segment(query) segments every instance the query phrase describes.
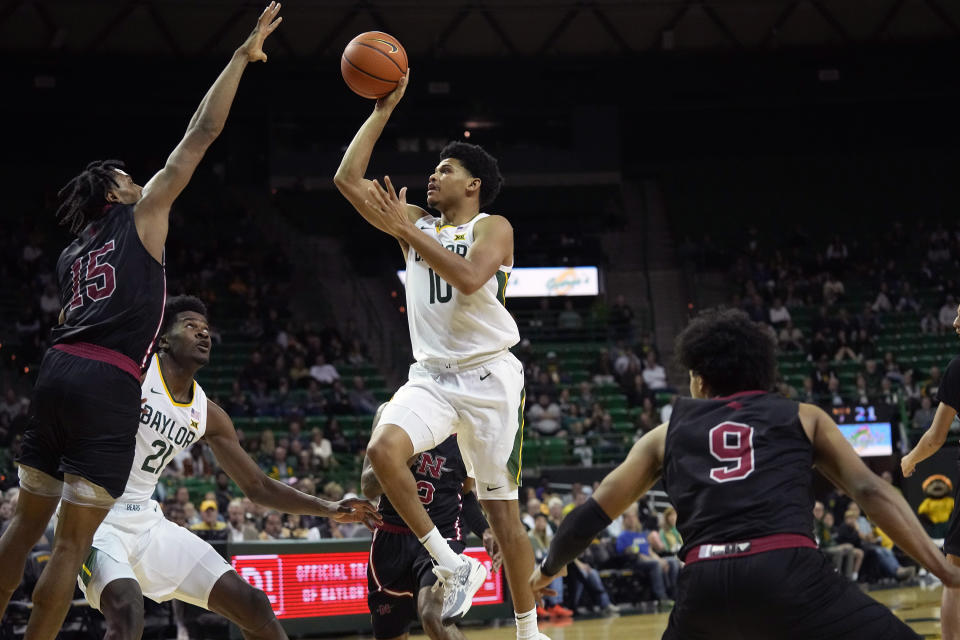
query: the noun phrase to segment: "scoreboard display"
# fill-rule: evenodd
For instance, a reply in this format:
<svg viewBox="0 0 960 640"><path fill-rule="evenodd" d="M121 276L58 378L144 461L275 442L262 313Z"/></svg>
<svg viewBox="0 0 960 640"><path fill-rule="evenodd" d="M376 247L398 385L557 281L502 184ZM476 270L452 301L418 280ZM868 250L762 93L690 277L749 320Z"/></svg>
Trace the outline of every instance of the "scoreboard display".
<svg viewBox="0 0 960 640"><path fill-rule="evenodd" d="M289 633L318 633L342 630L362 631L370 629L370 618L367 606L367 566L369 558L369 540L331 540L318 542L288 541L231 543L227 545L228 560L243 579L266 594L278 618ZM512 617L512 607L505 591L502 571L495 574L489 573L492 562L482 546L470 546L464 552L482 562L488 568L488 578L477 593L467 619L487 619Z"/></svg>

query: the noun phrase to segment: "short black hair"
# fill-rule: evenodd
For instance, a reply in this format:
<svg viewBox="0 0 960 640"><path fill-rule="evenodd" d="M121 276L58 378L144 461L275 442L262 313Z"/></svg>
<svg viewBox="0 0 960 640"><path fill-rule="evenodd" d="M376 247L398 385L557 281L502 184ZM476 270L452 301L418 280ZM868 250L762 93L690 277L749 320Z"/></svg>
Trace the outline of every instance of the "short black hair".
<svg viewBox="0 0 960 640"><path fill-rule="evenodd" d="M440 151L440 160L450 158L458 160L471 175L481 180L479 199L479 204L482 209L492 203L499 193L503 183L503 178L499 170L497 160L485 150L481 146L457 141L451 141Z"/></svg>
<svg viewBox="0 0 960 640"><path fill-rule="evenodd" d="M117 186L115 169L124 169L125 163L119 160L91 161L82 172L70 180L58 193L60 204L55 215L59 224L68 227L72 233L79 234L91 220L101 216L107 202L106 195L109 189Z"/></svg>
<svg viewBox="0 0 960 640"><path fill-rule="evenodd" d="M755 322L742 310L722 307L706 310L697 315L676 338L675 347L676 358L682 366L700 376L711 393L722 396L749 390L769 391L773 389L776 373L775 345L769 331L762 325Z"/></svg>
<svg viewBox="0 0 960 640"><path fill-rule="evenodd" d="M207 318L207 309L204 303L198 297L187 295L181 295L168 298L165 305L163 320L159 336L166 334L174 322L178 314L185 311L194 311Z"/></svg>

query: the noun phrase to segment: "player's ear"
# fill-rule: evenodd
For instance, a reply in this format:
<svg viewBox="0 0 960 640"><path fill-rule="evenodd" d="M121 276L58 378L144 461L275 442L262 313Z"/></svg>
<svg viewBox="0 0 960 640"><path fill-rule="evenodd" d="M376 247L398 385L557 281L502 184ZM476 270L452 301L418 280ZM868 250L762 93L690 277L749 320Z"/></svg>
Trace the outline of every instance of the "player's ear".
<svg viewBox="0 0 960 640"><path fill-rule="evenodd" d="M158 337L156 347L158 352L163 351L170 347L165 333Z"/></svg>
<svg viewBox="0 0 960 640"><path fill-rule="evenodd" d="M480 178L473 178L467 185L467 191L469 195L472 195L479 192L482 182Z"/></svg>
<svg viewBox="0 0 960 640"><path fill-rule="evenodd" d="M112 189L105 192L105 198L107 202L114 203L119 202L119 197Z"/></svg>

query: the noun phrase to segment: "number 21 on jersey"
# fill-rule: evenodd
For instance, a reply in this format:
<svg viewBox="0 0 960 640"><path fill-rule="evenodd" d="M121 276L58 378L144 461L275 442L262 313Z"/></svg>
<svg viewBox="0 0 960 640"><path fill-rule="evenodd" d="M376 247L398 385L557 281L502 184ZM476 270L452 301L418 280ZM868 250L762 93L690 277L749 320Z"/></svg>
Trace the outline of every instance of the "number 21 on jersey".
<svg viewBox="0 0 960 640"><path fill-rule="evenodd" d="M719 483L741 480L747 477L754 471L755 463L753 443L753 437L754 429L748 425L732 422L724 422L712 428L709 432L709 449L712 456L720 462L728 462L732 464L711 468L709 475L712 480Z"/></svg>

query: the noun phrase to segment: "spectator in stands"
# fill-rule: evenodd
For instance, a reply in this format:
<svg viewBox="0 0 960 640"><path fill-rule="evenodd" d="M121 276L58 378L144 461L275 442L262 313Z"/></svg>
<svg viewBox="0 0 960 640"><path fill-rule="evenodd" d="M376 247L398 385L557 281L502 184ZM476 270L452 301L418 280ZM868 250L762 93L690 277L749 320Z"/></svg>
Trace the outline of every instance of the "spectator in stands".
<svg viewBox="0 0 960 640"><path fill-rule="evenodd" d="M614 370L621 386L625 386L627 381L632 380L634 376L643 372L645 367L644 364L631 348L625 348L620 351L614 362Z"/></svg>
<svg viewBox="0 0 960 640"><path fill-rule="evenodd" d="M820 406L829 413L832 407L840 407L848 404L847 400L843 395L841 391L839 379L834 377L829 380L826 391L822 394Z"/></svg>
<svg viewBox="0 0 960 640"><path fill-rule="evenodd" d="M880 314L891 312L893 304L890 298L888 286L886 282L881 282L879 290L871 306L872 310Z"/></svg>
<svg viewBox="0 0 960 640"><path fill-rule="evenodd" d="M768 319L769 323L778 329L782 328L791 322L791 316L789 311L780 297L774 297L774 298L769 310Z"/></svg>
<svg viewBox="0 0 960 640"><path fill-rule="evenodd" d="M581 329L583 325L583 321L581 315L574 309L572 300L566 299L564 302L564 309L557 316L556 320L558 329L562 331L575 331Z"/></svg>
<svg viewBox="0 0 960 640"><path fill-rule="evenodd" d="M566 434L562 429L562 417L560 409L556 402L551 401L550 397L545 394L541 393L538 399L538 402L527 410L527 421L539 434L547 436L561 436Z"/></svg>
<svg viewBox="0 0 960 640"><path fill-rule="evenodd" d="M615 384L615 379L613 361L610 353L608 349L602 348L598 353L597 357L590 369L591 376L594 384L598 385L611 384Z"/></svg>
<svg viewBox="0 0 960 640"><path fill-rule="evenodd" d="M282 517L279 512L271 510L267 512L264 518L263 529L257 539L268 541L267 540L290 539L290 531L284 527Z"/></svg>
<svg viewBox="0 0 960 640"><path fill-rule="evenodd" d="M285 528L289 530L291 539L313 541L321 540L320 530L316 527L309 527L305 526L304 519L298 514L285 514Z"/></svg>
<svg viewBox="0 0 960 640"><path fill-rule="evenodd" d="M353 387L349 393L350 405L355 413L363 415L370 415L375 414L378 404L372 392L366 388L364 378L356 375L353 379Z"/></svg>
<svg viewBox="0 0 960 640"><path fill-rule="evenodd" d="M912 288L909 282L904 281L901 287L900 296L896 304L896 311L901 312L908 312L916 313L920 311L921 305L915 296Z"/></svg>
<svg viewBox="0 0 960 640"><path fill-rule="evenodd" d="M670 567L666 560L662 559L650 548L647 533L643 531L638 516L638 507L635 503L623 513L622 530L617 537L616 550L618 555L627 557L631 566L641 574L649 578L651 588L656 599L662 603L668 603L665 581L665 577L670 571Z"/></svg>
<svg viewBox="0 0 960 640"><path fill-rule="evenodd" d="M249 541L258 539L258 533L256 527L251 524L247 519L247 515L243 507L243 503L242 499L233 499L227 507L227 520L226 525L227 539L232 542Z"/></svg>
<svg viewBox="0 0 960 640"><path fill-rule="evenodd" d="M642 374L637 373L633 378L632 384L624 390L628 402L628 406L633 407L642 406L646 398L654 399L654 392L648 387Z"/></svg>
<svg viewBox="0 0 960 640"><path fill-rule="evenodd" d="M923 395L920 400L920 405L914 413L911 424L913 429L919 431L926 431L932 424L936 411L933 407L932 402L932 398L928 395Z"/></svg>
<svg viewBox="0 0 960 640"><path fill-rule="evenodd" d="M312 430L311 449L313 456L318 462L323 469L329 468L334 461L331 441L326 438L322 429L317 427Z"/></svg>
<svg viewBox="0 0 960 640"><path fill-rule="evenodd" d="M332 385L335 381L339 380L340 376L336 368L332 364L328 363L323 353L317 353L314 360L314 364L309 371L312 378L322 385Z"/></svg>
<svg viewBox="0 0 960 640"><path fill-rule="evenodd" d="M929 373L929 377L925 383L923 389L924 395L935 399L937 396L941 382L942 376L940 368L936 366L931 366Z"/></svg>
<svg viewBox="0 0 960 640"><path fill-rule="evenodd" d="M521 519L524 525L527 527L528 531L534 529L535 519L536 515L544 513L542 506L542 502L535 497L535 491L527 500L525 506L525 512Z"/></svg>
<svg viewBox="0 0 960 640"><path fill-rule="evenodd" d="M870 360L875 358L877 354L876 342L873 336L869 334L866 329L862 328L855 332L855 337L851 344L854 350L858 355L860 361Z"/></svg>
<svg viewBox="0 0 960 640"><path fill-rule="evenodd" d="M674 408L679 400L679 396L677 394L673 394L670 398L670 400L661 407L659 413L659 417L660 423L668 423L672 414Z"/></svg>
<svg viewBox="0 0 960 640"><path fill-rule="evenodd" d="M662 548L658 553L663 556L678 556L680 549L683 544L682 537L676 526L677 518L677 512L672 506L668 506L663 512L663 525L660 529L659 534L659 538L662 544Z"/></svg>
<svg viewBox="0 0 960 640"><path fill-rule="evenodd" d="M631 307L626 303L624 294L618 294L614 303L611 307L608 316L608 325L611 332L611 337L615 340L622 340L628 343L633 342L633 323L634 313Z"/></svg>
<svg viewBox="0 0 960 640"><path fill-rule="evenodd" d="M863 543L862 547L866 558L873 556L878 562L881 573L884 577L894 578L898 580L908 580L916 575L916 567L911 566L905 567L900 564L892 550L892 540L887 546L883 542L882 537L874 526L863 516L859 506L852 502L845 515L845 524L854 525Z"/></svg>
<svg viewBox="0 0 960 640"><path fill-rule="evenodd" d="M938 314L938 318L941 329L941 332L952 332L953 322L957 315L957 302L952 294L948 294L945 299L944 303L941 307Z"/></svg>
<svg viewBox="0 0 960 640"><path fill-rule="evenodd" d="M805 376L803 379L802 386L794 399L799 402L802 402L814 404L819 404L817 395L814 391L814 385L812 376Z"/></svg>
<svg viewBox="0 0 960 640"><path fill-rule="evenodd" d="M811 377L813 381L813 389L815 393L819 395L828 393L830 381L836 378L835 371L831 368L829 360L825 354L818 357L816 366L812 372Z"/></svg>
<svg viewBox="0 0 960 640"><path fill-rule="evenodd" d="M913 413L920 405L920 400L923 394L919 384L915 381L914 370L908 369L904 374L901 388L909 411Z"/></svg>
<svg viewBox="0 0 960 640"><path fill-rule="evenodd" d="M287 459L287 450L282 446L276 446L273 453L272 463L265 471L270 478L277 480L285 480L294 476L294 470L292 465L290 465Z"/></svg>
<svg viewBox="0 0 960 640"><path fill-rule="evenodd" d="M920 322L920 331L925 335L939 335L943 330L937 317L931 312L927 310Z"/></svg>
<svg viewBox="0 0 960 640"><path fill-rule="evenodd" d="M823 503L815 500L813 511L814 519L814 535L817 543L822 552L830 558L836 569L853 581L857 581L864 556L863 550L855 547L849 543L839 543L836 538L833 514L825 509Z"/></svg>
<svg viewBox="0 0 960 640"><path fill-rule="evenodd" d="M547 554L553 534L548 527L547 516L538 511L533 517L528 536L533 549L536 562L541 562ZM562 606L563 598L564 580L562 576L557 576L550 585L550 589L555 591L556 595L543 597L543 606L537 605L537 617L571 618L574 612Z"/></svg>
<svg viewBox="0 0 960 640"><path fill-rule="evenodd" d="M541 395L546 395L552 400L558 397L558 386L551 376L549 371L541 369L534 380L528 386L528 393L535 398Z"/></svg>
<svg viewBox="0 0 960 640"><path fill-rule="evenodd" d="M652 391L669 390L665 369L657 360L656 354L652 351L648 353L644 362L643 377L646 384Z"/></svg>
<svg viewBox="0 0 960 640"><path fill-rule="evenodd" d="M787 352L791 352L796 351L800 352L804 351L804 336L802 331L794 325L792 320L788 319L780 329L777 336L780 349Z"/></svg>
<svg viewBox="0 0 960 640"><path fill-rule="evenodd" d="M190 530L203 539L207 541L226 541L228 536L227 524L219 519L218 507L215 500L206 500L201 503L200 510L201 522L190 526Z"/></svg>
<svg viewBox="0 0 960 640"><path fill-rule="evenodd" d="M866 380L863 374L859 373L856 377L853 398L854 404L862 406L870 406L873 402L873 395L868 392Z"/></svg>
<svg viewBox="0 0 960 640"><path fill-rule="evenodd" d="M564 503L562 497L555 495L549 498L547 502L548 512L548 525L554 533L562 522L564 515L563 511Z"/></svg>
<svg viewBox="0 0 960 640"><path fill-rule="evenodd" d="M842 330L838 330L836 334L835 346L836 350L833 359L836 362L840 362L846 359L854 361L859 361L860 357L847 341L846 333Z"/></svg>
<svg viewBox="0 0 960 640"><path fill-rule="evenodd" d="M823 285L823 300L826 305L831 306L843 297L845 293L844 285L834 273L830 273L827 277Z"/></svg>

